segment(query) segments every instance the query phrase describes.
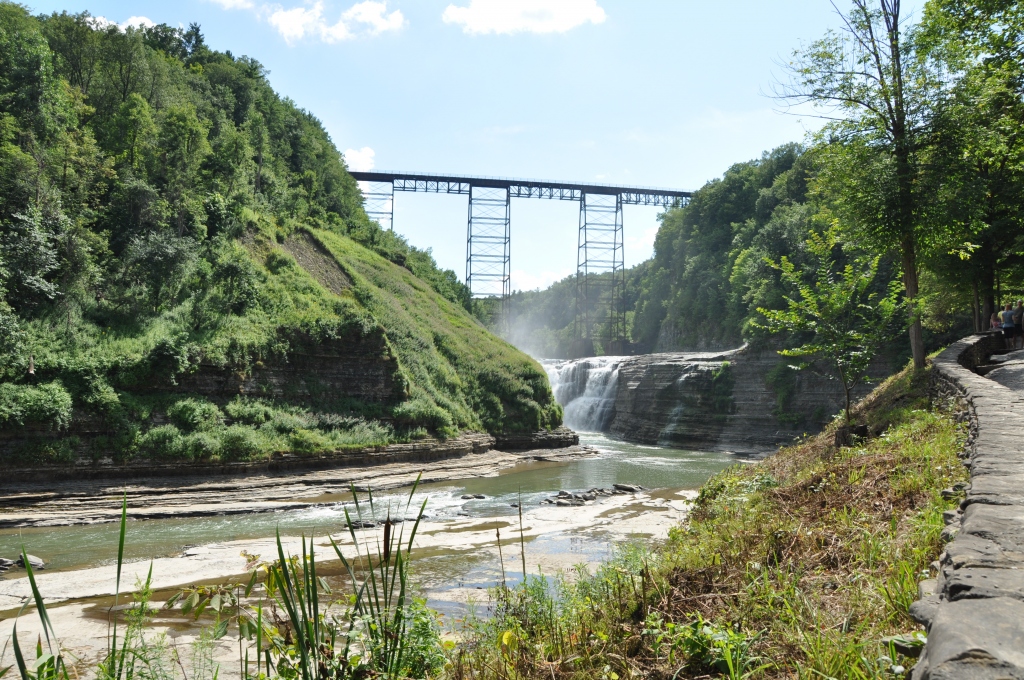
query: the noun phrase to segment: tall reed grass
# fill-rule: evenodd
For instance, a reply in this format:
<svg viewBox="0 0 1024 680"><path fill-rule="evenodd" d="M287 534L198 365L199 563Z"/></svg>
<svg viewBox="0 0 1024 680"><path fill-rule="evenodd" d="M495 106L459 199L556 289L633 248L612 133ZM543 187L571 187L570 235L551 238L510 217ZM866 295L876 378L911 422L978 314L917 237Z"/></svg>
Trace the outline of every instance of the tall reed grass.
<svg viewBox="0 0 1024 680"><path fill-rule="evenodd" d="M193 659L186 660L152 629L152 562L146 579L136 585L132 605L121 614L122 582L127 514L127 499L122 500L114 597L106 650L94 668L69 668L27 555L23 550L24 563L42 633L32 662L26 659L15 622L11 643L20 680L77 680L81 672L106 680L216 680L222 671L212 660L212 644L233 633L238 639L238 671L241 678L315 680L399 679L436 677L446 663L437 616L412 595L409 574L411 551L427 503L413 509L412 498L419 484L418 478L402 507L378 509L372 493L362 503L353 487L355 517L344 511L355 554L347 556L332 536L328 544L346 570L352 591L336 594L319 571L315 539L302 537L300 554L288 554L279 532L276 536L277 558L268 562L247 554L250 576L246 583L190 587L173 595L163 606L201 622L202 632L193 647ZM373 519L381 510L386 517L382 532L365 529L364 511ZM415 518L408 526L403 520L414 510ZM0 669L0 678L12 669Z"/></svg>

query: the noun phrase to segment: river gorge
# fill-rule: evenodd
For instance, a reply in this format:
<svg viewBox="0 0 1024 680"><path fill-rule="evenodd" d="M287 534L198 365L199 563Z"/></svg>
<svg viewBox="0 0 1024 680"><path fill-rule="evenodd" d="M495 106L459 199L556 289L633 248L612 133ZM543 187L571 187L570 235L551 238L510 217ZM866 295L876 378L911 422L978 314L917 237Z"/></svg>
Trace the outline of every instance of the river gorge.
<svg viewBox="0 0 1024 680"><path fill-rule="evenodd" d="M615 417L622 358L600 358L545 365L568 424L579 432L578 446L511 453L490 450L429 462L407 461L345 471L367 501L366 488L375 489L376 520L398 516L408 521L426 500L425 518L417 536L414 568L417 587L435 609L456 616L487 609L487 589L504 579L514 583L522 578L520 543L525 549L528 572L567 573L581 563L593 568L630 540L663 539L685 516L690 499L709 476L750 456L623 441L606 433ZM128 494L131 504L126 536L127 583L144 578L151 565L158 600L172 595L175 588L198 582L229 582L244 573L242 553L273 555L275 532L280 531L287 549L298 552L299 537L334 535L346 551L345 511L356 513L351 494L338 483L323 488L311 482L300 488L286 487L273 499L267 491L279 478L223 478L191 486L179 480L88 481L89 490L60 498L55 485L37 482L9 492L0 537L0 556L16 557L22 547L48 564L37 580L58 627L98 627L94 642L102 638L100 622L113 592L120 491ZM14 571L0 585L0 609L13 615L30 596L26 580ZM558 492L582 493L595 489L608 490L593 501L555 505ZM333 580L342 578L324 537L317 550ZM164 624L185 642L197 632L172 616ZM85 658L96 656L99 649L86 638L77 652ZM418 487L409 504L409 485L420 472L429 481ZM641 486L643 491L611 493L615 484ZM26 619L18 630L30 636L35 621ZM192 489L164 498L166 487ZM500 531L504 554L498 552L496 531ZM0 622L0 634L6 633L11 621ZM330 475L331 471L314 471L305 476ZM283 473L290 479L304 475Z"/></svg>

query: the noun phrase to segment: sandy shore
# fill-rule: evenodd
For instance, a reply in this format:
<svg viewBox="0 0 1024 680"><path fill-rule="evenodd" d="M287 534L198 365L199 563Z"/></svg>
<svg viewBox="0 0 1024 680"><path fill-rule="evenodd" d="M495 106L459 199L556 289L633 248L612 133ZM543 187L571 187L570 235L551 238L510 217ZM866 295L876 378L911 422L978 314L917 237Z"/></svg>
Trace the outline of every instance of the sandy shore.
<svg viewBox="0 0 1024 680"><path fill-rule="evenodd" d="M612 545L632 537L663 539L670 528L684 519L694 491L661 491L606 497L579 507L540 506L524 509L523 523L528 571L540 569L546 574L565 572L581 561L595 567L598 560L561 549L550 549L552 537L591 544ZM459 561L488 566L488 580L499 567L495 529L501 530L503 558L508 569L521 564L518 515L422 522L414 544L414 571L419 560L444 559L440 573L426 569L421 582L429 599L445 602L476 602L485 606L487 601L486 581L457 583L467 574L459 572ZM37 584L46 601L54 625L69 656L79 660L83 672L99 658L107 640L107 614L114 592L116 567L111 565L63 572L37 574ZM152 563L153 587L158 599L169 597L176 589L193 584L232 582L244 574L243 551L272 558L278 549L272 538L210 544L188 549L181 555L125 565L121 582L129 587L145 578ZM14 614L32 598L27 578L10 578L0 582L0 611L6 620L0 621L0 640L11 635ZM160 612L151 630L151 635L166 634L165 643L179 647L183 657L198 633L196 626L175 612ZM220 676L238 677L238 641L229 636L216 644L215 656L222 664ZM41 629L32 607L28 606L18 626L19 639L25 648L33 647ZM316 556L326 571L340 564L326 536L315 540ZM346 557L355 557L357 550L348 533L333 536ZM294 554L300 550L300 538L283 538L285 550ZM358 531L361 540L372 539L383 530L379 528Z"/></svg>

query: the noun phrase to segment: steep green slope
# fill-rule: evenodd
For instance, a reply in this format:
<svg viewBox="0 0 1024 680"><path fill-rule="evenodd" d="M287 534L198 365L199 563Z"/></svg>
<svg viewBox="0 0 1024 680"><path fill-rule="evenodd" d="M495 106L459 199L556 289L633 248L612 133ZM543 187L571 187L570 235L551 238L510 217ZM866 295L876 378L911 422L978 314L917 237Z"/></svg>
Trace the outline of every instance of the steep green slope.
<svg viewBox="0 0 1024 680"><path fill-rule="evenodd" d="M317 453L470 430L517 431L556 426L561 419L540 366L488 332L468 314L468 291L451 272L366 217L357 185L318 119L275 94L258 62L207 48L197 25L185 30L159 26L137 30L98 25L88 14L33 17L20 5L0 1L0 464L70 462L85 454L118 459L253 460L280 451Z"/></svg>

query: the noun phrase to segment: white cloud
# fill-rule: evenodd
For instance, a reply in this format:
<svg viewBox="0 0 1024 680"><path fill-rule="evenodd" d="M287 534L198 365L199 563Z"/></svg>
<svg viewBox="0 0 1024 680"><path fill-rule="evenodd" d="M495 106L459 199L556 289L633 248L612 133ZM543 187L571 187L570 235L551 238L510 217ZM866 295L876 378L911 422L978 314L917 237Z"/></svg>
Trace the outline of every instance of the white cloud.
<svg viewBox="0 0 1024 680"><path fill-rule="evenodd" d="M98 30L103 30L110 26L118 26L121 30L125 30L129 27L139 28L146 27L151 27L157 25L154 21L144 16L133 16L121 23L114 22L102 16L96 16L91 18L90 22L93 27Z"/></svg>
<svg viewBox="0 0 1024 680"><path fill-rule="evenodd" d="M372 0L366 0L353 6L343 14L343 19L369 25L368 33L373 36L387 31L400 29L405 23L404 17L400 11L396 10L390 14L384 15L387 9L386 2L380 2Z"/></svg>
<svg viewBox="0 0 1024 680"><path fill-rule="evenodd" d="M254 3L250 0L209 0L218 5L224 9L251 9L255 7Z"/></svg>
<svg viewBox="0 0 1024 680"><path fill-rule="evenodd" d="M658 230L658 226L654 226L644 230L640 236L631 236L629 231L626 231L624 236L625 246L631 254L644 253L644 257L639 259L647 259L653 251L654 245Z"/></svg>
<svg viewBox="0 0 1024 680"><path fill-rule="evenodd" d="M543 33L562 33L588 22L598 24L606 21L606 12L593 0L470 0L469 5L464 7L449 5L445 10L442 17L445 22L462 25L464 32L472 34L510 34L520 32Z"/></svg>
<svg viewBox="0 0 1024 680"><path fill-rule="evenodd" d="M262 4L258 6L251 0L209 0L226 10L241 9L252 10L259 19L264 19L277 30L289 45L307 39L318 39L329 44L362 36L375 36L385 32L399 30L406 22L400 9L387 14L387 0L366 0L359 2L340 14L336 22L332 22L327 16L329 10L325 10L325 2L319 0L288 8L278 4Z"/></svg>
<svg viewBox="0 0 1024 680"><path fill-rule="evenodd" d="M131 16L119 26L123 29L125 29L130 26L137 28L147 27L153 27L157 23L145 16Z"/></svg>
<svg viewBox="0 0 1024 680"><path fill-rule="evenodd" d="M367 146L360 149L346 149L343 155L350 170L359 171L369 171L373 169L375 165L374 156L375 158L375 152L372 148Z"/></svg>
<svg viewBox="0 0 1024 680"><path fill-rule="evenodd" d="M289 45L308 36L318 36L326 42L332 43L352 37L347 27L341 20L332 25L325 21L323 15L323 3L318 1L308 8L304 7L297 7L286 10L279 6L272 8L268 20L271 25L275 27Z"/></svg>

